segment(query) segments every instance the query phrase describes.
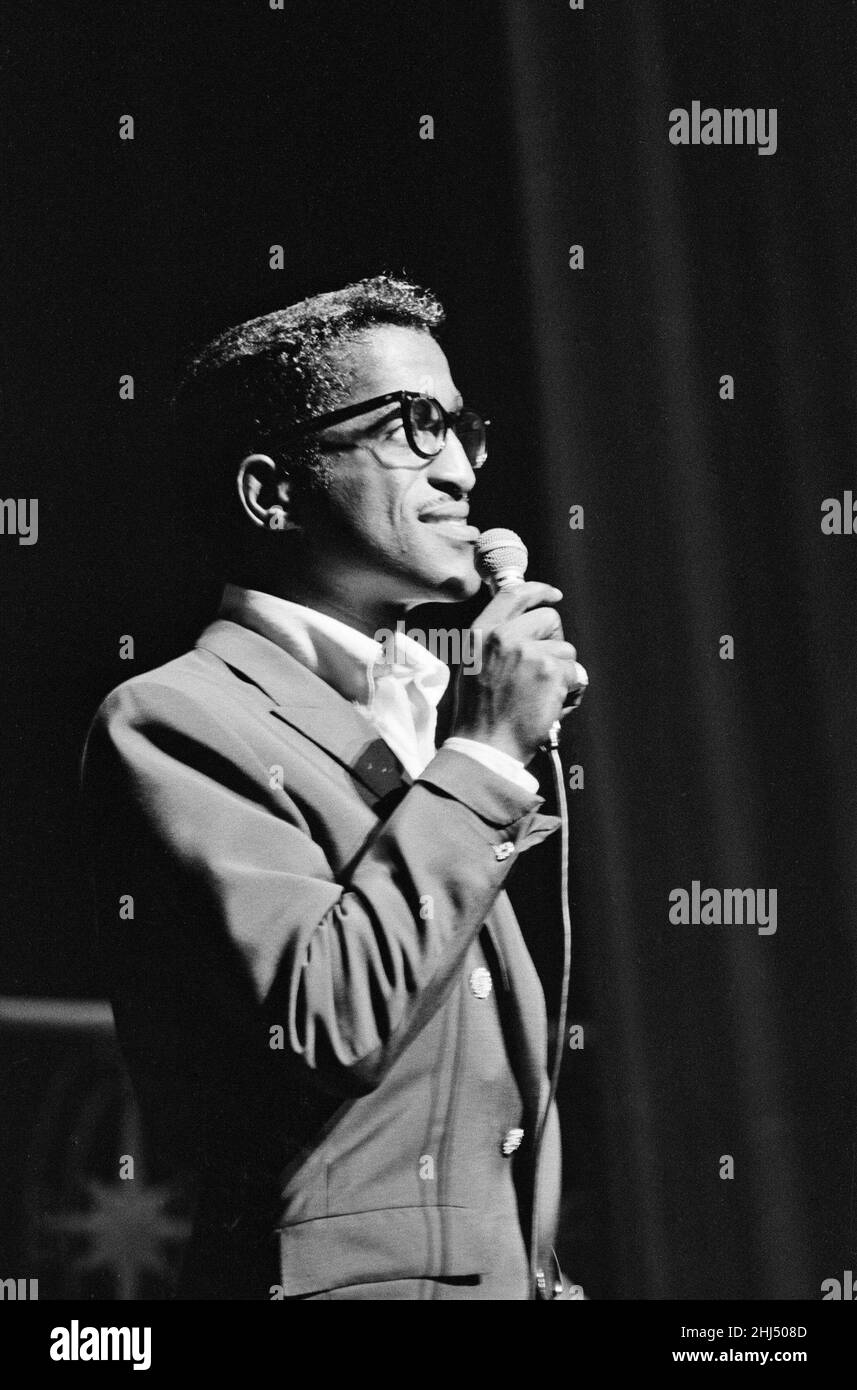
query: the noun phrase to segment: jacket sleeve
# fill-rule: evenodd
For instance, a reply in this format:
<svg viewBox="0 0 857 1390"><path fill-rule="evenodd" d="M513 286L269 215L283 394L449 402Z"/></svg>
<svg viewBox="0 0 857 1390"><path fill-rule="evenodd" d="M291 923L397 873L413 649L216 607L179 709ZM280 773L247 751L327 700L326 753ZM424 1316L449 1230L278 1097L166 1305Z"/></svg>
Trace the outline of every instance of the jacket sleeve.
<svg viewBox="0 0 857 1390"><path fill-rule="evenodd" d="M358 1094L372 1089L412 1034L440 1005L521 848L554 828L553 820L536 815L540 801L461 753L441 749L338 881L304 814L286 790L277 792L273 810L267 768L235 722L214 713L195 696L166 685L131 682L108 697L93 723L84 757L84 805L94 838L96 882L110 898L121 886L114 865L144 865L150 919L165 925L172 903L173 918L203 922L206 936L191 968L205 976L208 935L214 955L226 939L259 1013L259 1023L278 1022L284 1030L284 1056L336 1094Z"/></svg>

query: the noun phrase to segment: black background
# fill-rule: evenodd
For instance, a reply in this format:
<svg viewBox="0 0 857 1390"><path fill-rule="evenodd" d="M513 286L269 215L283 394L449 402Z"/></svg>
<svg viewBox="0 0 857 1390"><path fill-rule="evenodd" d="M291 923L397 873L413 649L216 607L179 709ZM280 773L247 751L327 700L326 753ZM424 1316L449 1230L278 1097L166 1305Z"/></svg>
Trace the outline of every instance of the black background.
<svg viewBox="0 0 857 1390"><path fill-rule="evenodd" d="M569 1052L561 1095L567 1170L562 1255L593 1298L819 1297L819 1283L857 1261L855 1071L854 537L820 534L820 501L854 485L854 4L621 1L571 12L564 1L366 4L129 3L7 5L2 20L10 179L4 359L2 496L39 497L39 543L27 548L0 536L4 731L2 989L5 994L100 996L75 813L77 766L87 723L108 688L186 648L216 597L206 555L178 522L165 403L185 357L227 325L385 268L431 285L450 309L445 344L458 385L493 418L492 459L473 504L479 525L511 524L531 542L532 572L563 585L565 621L593 683L562 756L586 767L586 790L575 794L573 1019L587 1026L584 1052ZM702 104L778 108L779 150L673 148L665 137L670 108ZM689 883L778 889L779 932L670 926L666 895ZM512 891L554 1004L558 919L552 854L542 849L521 870ZM570 504L585 505L585 532L567 531ZM721 373L735 373L736 401L718 400ZM570 243L585 244L586 270L568 270ZM736 661L718 660L720 634L735 635ZM118 377L134 374L136 400L119 401ZM134 664L118 659L121 635L134 636ZM736 1180L719 1179L723 1153L736 1156ZM285 270L269 269L270 245L285 246ZM123 113L135 116L135 140L117 137ZM418 139L424 113L435 117L435 140Z"/></svg>

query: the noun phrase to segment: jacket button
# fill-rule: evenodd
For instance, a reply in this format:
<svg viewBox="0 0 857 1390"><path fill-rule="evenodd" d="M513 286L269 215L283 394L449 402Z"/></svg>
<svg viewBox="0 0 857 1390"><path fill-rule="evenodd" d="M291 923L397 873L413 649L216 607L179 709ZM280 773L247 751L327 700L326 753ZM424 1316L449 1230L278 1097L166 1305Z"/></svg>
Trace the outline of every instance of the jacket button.
<svg viewBox="0 0 857 1390"><path fill-rule="evenodd" d="M489 996L493 986L492 978L487 968L483 967L477 967L472 972L469 979L469 985L473 994L477 999L484 1000Z"/></svg>
<svg viewBox="0 0 857 1390"><path fill-rule="evenodd" d="M513 1128L508 1130L502 1141L502 1152L505 1156L509 1156L519 1148L524 1136L524 1130L520 1128Z"/></svg>

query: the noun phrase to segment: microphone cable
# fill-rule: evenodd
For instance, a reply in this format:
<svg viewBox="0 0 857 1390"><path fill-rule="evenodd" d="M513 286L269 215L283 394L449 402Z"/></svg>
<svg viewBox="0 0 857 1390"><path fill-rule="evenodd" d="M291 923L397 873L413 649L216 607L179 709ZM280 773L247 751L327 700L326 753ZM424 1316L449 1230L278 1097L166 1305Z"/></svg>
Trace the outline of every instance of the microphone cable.
<svg viewBox="0 0 857 1390"><path fill-rule="evenodd" d="M548 1273L539 1269L539 1234L540 1158L543 1139L550 1112L556 1097L564 1052L571 966L572 934L569 895L570 830L567 798L559 749L559 723L551 729L549 740L544 747L550 758L555 798L560 819L560 895L563 935L563 957L559 1011L557 1024L555 1054L552 1067L547 1101L538 1123L534 1147L534 1170L530 1240L530 1261L531 1299L538 1299L541 1289L547 1287Z"/></svg>

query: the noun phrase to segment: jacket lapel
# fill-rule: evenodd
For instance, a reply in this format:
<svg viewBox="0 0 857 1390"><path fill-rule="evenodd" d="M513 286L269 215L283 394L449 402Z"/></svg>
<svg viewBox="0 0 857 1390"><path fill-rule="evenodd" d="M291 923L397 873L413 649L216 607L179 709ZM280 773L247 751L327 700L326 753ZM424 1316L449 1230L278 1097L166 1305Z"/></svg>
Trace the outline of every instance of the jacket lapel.
<svg viewBox="0 0 857 1390"><path fill-rule="evenodd" d="M412 784L395 754L359 711L323 680L270 640L232 621L219 619L205 629L195 645L215 655L233 670L263 690L272 701L272 714L295 729L338 760L369 790L379 799Z"/></svg>

